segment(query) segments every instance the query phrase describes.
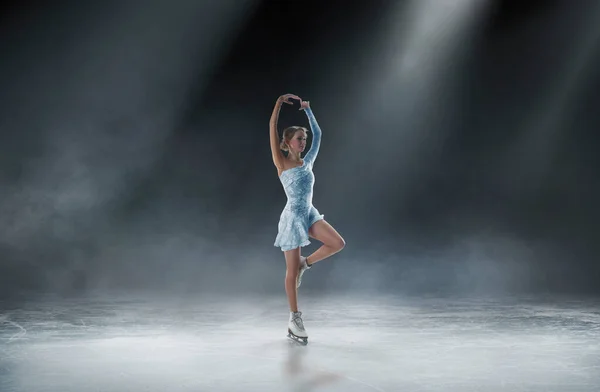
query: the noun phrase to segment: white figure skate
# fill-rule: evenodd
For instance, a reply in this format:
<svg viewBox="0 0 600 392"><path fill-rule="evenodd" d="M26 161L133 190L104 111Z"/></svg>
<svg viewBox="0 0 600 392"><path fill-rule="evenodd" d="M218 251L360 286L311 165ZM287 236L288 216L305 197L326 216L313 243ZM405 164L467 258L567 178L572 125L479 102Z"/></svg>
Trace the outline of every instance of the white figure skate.
<svg viewBox="0 0 600 392"><path fill-rule="evenodd" d="M301 284L302 280L302 276L306 270L310 269L311 268L306 262L306 257L302 256L300 258L300 265L299 272L297 278L297 288L299 288Z"/></svg>
<svg viewBox="0 0 600 392"><path fill-rule="evenodd" d="M300 344L304 345L308 345L308 336L303 325L302 314L301 312L290 312L290 318L288 324L288 338Z"/></svg>

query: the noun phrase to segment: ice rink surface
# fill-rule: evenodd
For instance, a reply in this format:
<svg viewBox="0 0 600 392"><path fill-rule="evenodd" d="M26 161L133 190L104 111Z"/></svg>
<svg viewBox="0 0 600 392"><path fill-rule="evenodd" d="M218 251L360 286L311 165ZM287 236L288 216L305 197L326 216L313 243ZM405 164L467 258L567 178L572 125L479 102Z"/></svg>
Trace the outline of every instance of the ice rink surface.
<svg viewBox="0 0 600 392"><path fill-rule="evenodd" d="M246 297L239 299L207 296L181 299L126 297L99 297L75 300L45 298L33 301L0 303L0 392L183 391L423 391L458 392L483 391L596 392L600 390L600 300L544 297L540 298L470 299L462 298L382 296L301 296L301 308L310 343L305 348L286 340L288 314L284 294L278 297Z"/></svg>

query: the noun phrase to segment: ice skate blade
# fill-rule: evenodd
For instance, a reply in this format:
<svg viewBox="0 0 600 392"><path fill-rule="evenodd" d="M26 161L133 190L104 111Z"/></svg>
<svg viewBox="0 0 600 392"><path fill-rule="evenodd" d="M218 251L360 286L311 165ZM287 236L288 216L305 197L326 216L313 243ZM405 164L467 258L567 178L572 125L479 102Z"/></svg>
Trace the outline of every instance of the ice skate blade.
<svg viewBox="0 0 600 392"><path fill-rule="evenodd" d="M299 337L295 335L290 331L288 331L288 333L287 337L292 341L298 344L305 346L308 344L308 338Z"/></svg>

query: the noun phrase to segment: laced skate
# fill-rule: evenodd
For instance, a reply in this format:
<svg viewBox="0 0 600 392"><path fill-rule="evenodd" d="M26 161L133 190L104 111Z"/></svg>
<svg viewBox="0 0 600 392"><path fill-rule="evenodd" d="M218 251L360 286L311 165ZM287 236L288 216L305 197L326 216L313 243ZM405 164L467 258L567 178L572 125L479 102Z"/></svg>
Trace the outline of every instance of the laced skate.
<svg viewBox="0 0 600 392"><path fill-rule="evenodd" d="M305 346L308 342L308 336L304 327L302 317L302 312L290 312L290 317L288 325L288 338L297 342Z"/></svg>
<svg viewBox="0 0 600 392"><path fill-rule="evenodd" d="M306 259L306 257L302 256L300 258L300 266L296 284L297 288L299 288L302 282L302 276L306 270L310 269L311 267L307 264Z"/></svg>

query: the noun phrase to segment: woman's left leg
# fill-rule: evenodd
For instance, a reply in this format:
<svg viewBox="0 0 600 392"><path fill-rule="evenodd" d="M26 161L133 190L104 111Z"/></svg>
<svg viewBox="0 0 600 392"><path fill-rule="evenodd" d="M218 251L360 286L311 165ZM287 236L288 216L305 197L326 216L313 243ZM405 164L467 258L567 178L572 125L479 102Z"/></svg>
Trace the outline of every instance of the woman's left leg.
<svg viewBox="0 0 600 392"><path fill-rule="evenodd" d="M345 246L345 241L339 233L325 220L319 220L312 225L309 230L309 236L323 243L323 245L313 253L306 258L307 265L312 265L317 262L321 261L341 251Z"/></svg>

